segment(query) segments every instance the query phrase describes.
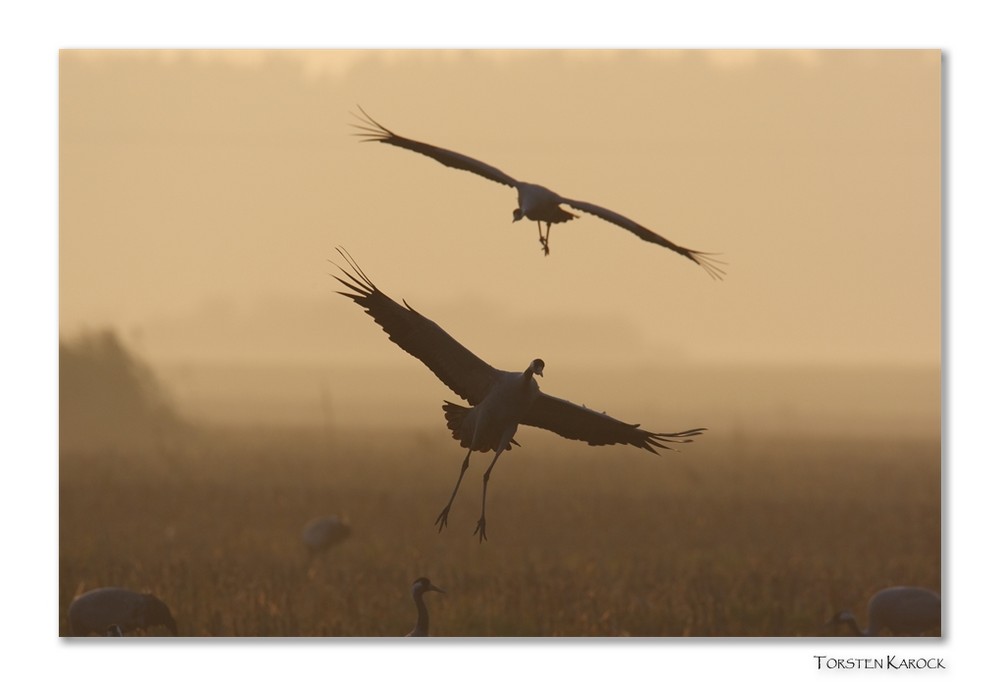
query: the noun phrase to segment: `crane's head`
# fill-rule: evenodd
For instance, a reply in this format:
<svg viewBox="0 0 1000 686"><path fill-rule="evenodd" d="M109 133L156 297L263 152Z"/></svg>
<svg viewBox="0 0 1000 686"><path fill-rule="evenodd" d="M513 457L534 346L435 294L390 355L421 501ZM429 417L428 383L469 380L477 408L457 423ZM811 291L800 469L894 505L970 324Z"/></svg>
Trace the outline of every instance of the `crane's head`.
<svg viewBox="0 0 1000 686"><path fill-rule="evenodd" d="M444 589L437 587L426 577L420 577L414 581L411 592L414 597L422 596L426 592L431 591L445 593Z"/></svg>
<svg viewBox="0 0 1000 686"><path fill-rule="evenodd" d="M545 364L543 360L539 359L534 359L526 371L538 376L543 376L543 372Z"/></svg>
<svg viewBox="0 0 1000 686"><path fill-rule="evenodd" d="M524 213L520 207L513 210L513 222L516 222L520 220L525 216Z"/></svg>

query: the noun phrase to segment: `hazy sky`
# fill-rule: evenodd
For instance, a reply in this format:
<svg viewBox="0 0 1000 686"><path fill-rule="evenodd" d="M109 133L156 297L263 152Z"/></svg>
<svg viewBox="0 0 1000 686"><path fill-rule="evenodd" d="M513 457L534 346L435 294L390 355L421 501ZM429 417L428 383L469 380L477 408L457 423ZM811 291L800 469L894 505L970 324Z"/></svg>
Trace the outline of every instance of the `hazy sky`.
<svg viewBox="0 0 1000 686"><path fill-rule="evenodd" d="M941 59L939 51L519 52L249 52L63 51L60 62L60 324L63 334L110 323L136 340L149 358L397 362L401 354L357 307L335 293L328 260L342 244L388 296L406 300L496 367L521 369L534 357L606 364L641 361L939 364L941 348ZM693 263L592 216L552 227L550 257L542 257L533 222L510 223L515 191L396 147L358 143L350 126L357 103L394 132L480 158L518 178L616 210L683 246L722 254L729 276L716 283Z"/></svg>

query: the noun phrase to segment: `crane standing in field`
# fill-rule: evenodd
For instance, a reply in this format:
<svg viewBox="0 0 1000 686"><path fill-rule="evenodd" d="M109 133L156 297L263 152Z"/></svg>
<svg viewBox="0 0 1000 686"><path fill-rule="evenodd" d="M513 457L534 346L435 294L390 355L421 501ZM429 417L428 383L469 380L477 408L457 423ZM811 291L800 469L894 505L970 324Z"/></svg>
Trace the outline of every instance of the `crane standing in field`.
<svg viewBox="0 0 1000 686"><path fill-rule="evenodd" d="M474 535L478 532L481 542L486 539L486 493L491 472L501 454L518 443L513 438L520 423L549 430L567 438L586 441L590 445L628 444L657 453L656 448L674 450L669 443L687 443L706 429L700 428L671 433L656 433L638 429L639 425L625 423L607 415L541 392L534 376L543 376L544 361L534 359L523 372L505 372L492 367L463 346L436 324L405 303L401 305L382 293L343 249L337 249L354 271L354 275L339 267L347 280L332 275L350 291L339 292L359 304L382 328L393 342L425 364L445 385L473 406L465 407L444 401L446 423L454 437L467 452L450 499L436 520L439 532L447 525L449 512L473 451L495 452L493 459L483 476L482 511Z"/></svg>
<svg viewBox="0 0 1000 686"><path fill-rule="evenodd" d="M114 624L119 632L126 632L158 626L164 626L174 637L178 635L177 625L167 605L157 597L149 593L140 593L122 588L106 587L91 590L75 598L69 606L68 612L71 631L74 636L83 636L92 634L109 635L110 627Z"/></svg>
<svg viewBox="0 0 1000 686"><path fill-rule="evenodd" d="M417 620L415 626L405 637L425 637L429 636L429 615L423 597L425 593L430 591L444 593L445 591L431 583L429 579L425 577L420 577L414 581L411 590L411 594L417 608Z"/></svg>
<svg viewBox="0 0 1000 686"><path fill-rule="evenodd" d="M427 156L446 166L474 173L489 180L514 188L518 193L518 206L513 212L513 222L524 218L535 220L538 226L539 238L544 254L549 255L549 233L551 224L569 221L578 216L560 207L566 205L580 211L588 213L627 230L644 240L667 248L689 259L700 266L714 279L721 279L725 273L721 268L721 263L710 254L682 247L622 215L592 203L566 198L540 185L520 181L492 166L462 154L400 136L378 123L359 106L364 117L356 116L363 124L354 126L362 131L358 135L366 142L379 142L410 150ZM547 225L543 236L541 227L542 221Z"/></svg>
<svg viewBox="0 0 1000 686"><path fill-rule="evenodd" d="M906 636L919 635L929 631L939 630L941 625L941 600L939 594L926 588L899 586L880 590L871 597L868 604L868 627L864 631L860 628L854 615L846 610L841 611L828 621L827 626L846 624L856 636L877 636L885 629L897 636Z"/></svg>

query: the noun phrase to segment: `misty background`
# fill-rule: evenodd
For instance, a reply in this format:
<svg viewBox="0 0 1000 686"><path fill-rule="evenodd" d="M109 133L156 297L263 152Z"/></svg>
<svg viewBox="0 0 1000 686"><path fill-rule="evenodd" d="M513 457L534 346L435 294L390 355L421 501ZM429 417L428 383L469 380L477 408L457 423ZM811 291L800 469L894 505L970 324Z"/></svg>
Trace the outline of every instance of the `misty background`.
<svg viewBox="0 0 1000 686"><path fill-rule="evenodd" d="M544 390L657 431L700 425L732 437L753 433L940 435L941 271L940 53L936 51L269 51L68 51L60 56L60 332L66 349L127 358L147 367L167 407L179 417L223 424L444 428L439 404L452 396L423 365L397 348L357 306L335 293L335 247L343 245L386 295L413 305L491 365L513 371L537 356L547 361ZM551 230L552 256L542 258L533 222L510 223L515 191L390 146L357 143L350 126L357 103L398 134L459 151L564 194L613 208L683 246L721 254L729 276L717 284L688 261L589 215Z"/></svg>

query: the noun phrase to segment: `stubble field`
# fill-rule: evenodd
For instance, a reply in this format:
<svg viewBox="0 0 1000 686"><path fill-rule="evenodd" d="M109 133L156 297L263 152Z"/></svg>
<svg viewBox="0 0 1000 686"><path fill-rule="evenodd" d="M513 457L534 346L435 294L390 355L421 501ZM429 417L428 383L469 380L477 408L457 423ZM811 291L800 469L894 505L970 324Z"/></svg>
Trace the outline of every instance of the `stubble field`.
<svg viewBox="0 0 1000 686"><path fill-rule="evenodd" d="M941 457L939 440L815 439L706 435L680 453L657 456L630 448L594 448L527 429L518 436L524 446L502 456L491 478L487 513L489 540L481 545L472 534L478 517L483 472L491 455L475 454L451 513L449 528L439 534L433 525L453 486L464 451L440 432L342 433L249 430L206 435L171 448L145 452L63 453L60 458L59 632L68 636L66 609L75 594L103 585L153 591L171 607L183 636L402 636L412 628L416 613L408 592L415 577L426 576L448 593L428 595L433 636L828 636L823 624L837 609L851 608L864 624L866 599L874 590L897 583L941 587ZM311 562L298 535L307 519L337 513L351 523L350 539Z"/></svg>

